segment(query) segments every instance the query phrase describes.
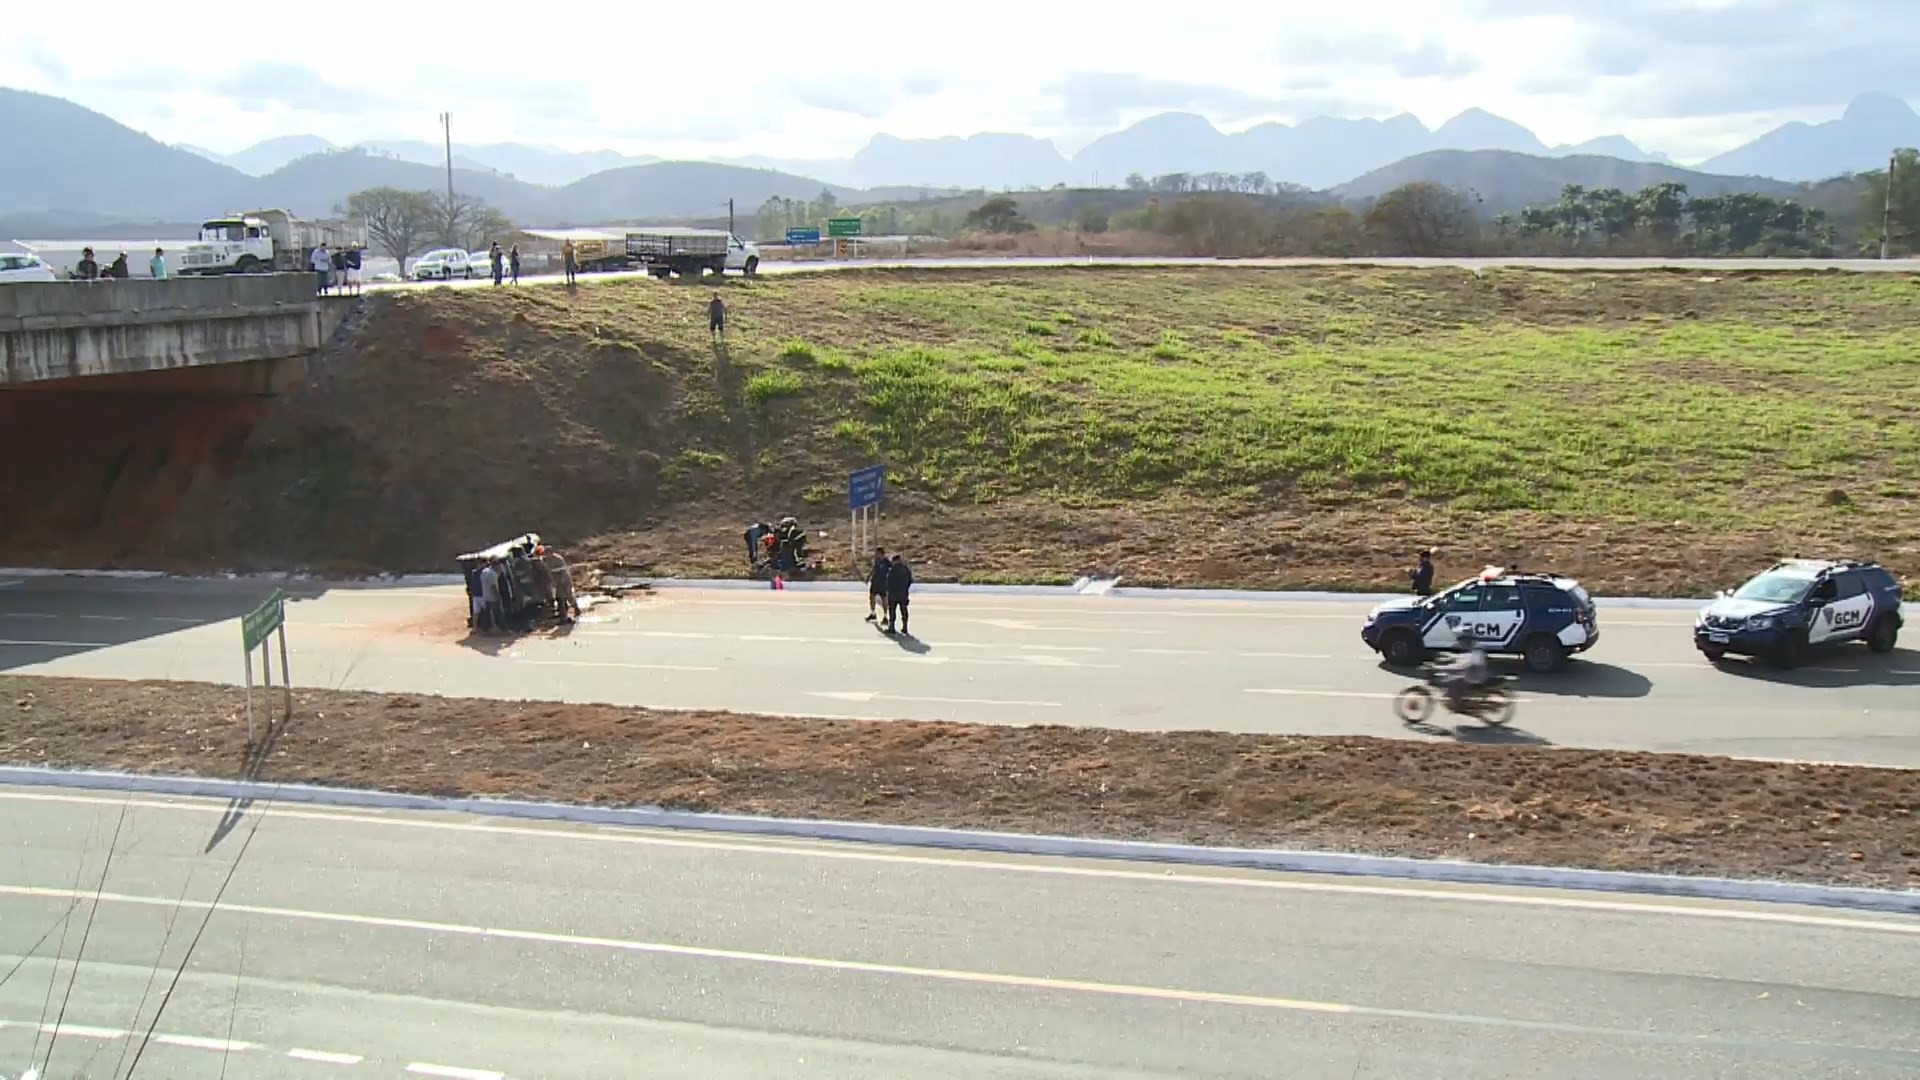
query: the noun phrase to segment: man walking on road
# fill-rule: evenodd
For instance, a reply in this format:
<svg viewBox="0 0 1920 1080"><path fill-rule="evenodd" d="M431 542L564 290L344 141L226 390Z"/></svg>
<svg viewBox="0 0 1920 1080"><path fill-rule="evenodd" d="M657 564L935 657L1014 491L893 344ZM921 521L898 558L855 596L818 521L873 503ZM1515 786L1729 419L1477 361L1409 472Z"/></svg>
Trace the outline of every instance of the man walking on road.
<svg viewBox="0 0 1920 1080"><path fill-rule="evenodd" d="M876 546L874 550L874 559L868 575L869 593L869 614L865 617L865 621L876 622L880 611L886 603L891 564L883 547Z"/></svg>
<svg viewBox="0 0 1920 1080"><path fill-rule="evenodd" d="M913 581L913 575L910 567L897 552L891 557L887 580L887 619L884 630L892 634L897 629L901 635L911 637L908 627L910 592Z"/></svg>

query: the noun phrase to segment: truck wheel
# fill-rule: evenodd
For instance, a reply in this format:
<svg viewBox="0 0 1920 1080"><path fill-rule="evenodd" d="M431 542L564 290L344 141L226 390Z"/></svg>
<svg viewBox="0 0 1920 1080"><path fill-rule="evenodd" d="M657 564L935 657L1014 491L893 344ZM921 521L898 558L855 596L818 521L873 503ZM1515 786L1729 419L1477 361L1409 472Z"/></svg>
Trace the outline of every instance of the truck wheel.
<svg viewBox="0 0 1920 1080"><path fill-rule="evenodd" d="M1397 630L1389 633L1381 643L1381 654L1389 665L1397 667L1415 667L1425 658L1426 650L1416 636L1409 630Z"/></svg>
<svg viewBox="0 0 1920 1080"><path fill-rule="evenodd" d="M744 273L748 276L756 275L759 263L758 257L750 257L746 262L744 266Z"/></svg>
<svg viewBox="0 0 1920 1080"><path fill-rule="evenodd" d="M1567 659L1567 650L1557 639L1544 634L1538 634L1528 639L1524 649L1523 658L1528 670L1535 673L1549 673L1561 667Z"/></svg>
<svg viewBox="0 0 1920 1080"><path fill-rule="evenodd" d="M1868 646L1873 652L1882 654L1890 652L1896 647L1898 636L1898 627L1891 616L1882 616L1873 625L1867 637Z"/></svg>
<svg viewBox="0 0 1920 1080"><path fill-rule="evenodd" d="M260 263L256 257L249 255L243 255L236 261L235 271L242 274L259 272Z"/></svg>

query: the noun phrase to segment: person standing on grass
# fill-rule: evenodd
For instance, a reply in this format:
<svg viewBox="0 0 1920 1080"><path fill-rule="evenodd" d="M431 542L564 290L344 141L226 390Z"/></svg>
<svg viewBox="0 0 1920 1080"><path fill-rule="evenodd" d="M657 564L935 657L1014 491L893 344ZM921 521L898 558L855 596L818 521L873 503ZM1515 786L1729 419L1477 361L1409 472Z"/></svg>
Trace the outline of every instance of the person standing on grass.
<svg viewBox="0 0 1920 1080"><path fill-rule="evenodd" d="M504 253L496 240L490 243L489 257L491 272L492 284L498 286L502 284L504 272Z"/></svg>
<svg viewBox="0 0 1920 1080"><path fill-rule="evenodd" d="M864 619L868 622L877 622L879 613L886 603L891 564L883 547L877 545L874 550L874 559L868 575L869 593L869 613Z"/></svg>
<svg viewBox="0 0 1920 1080"><path fill-rule="evenodd" d="M901 635L911 637L908 627L910 592L913 582L912 570L899 553L891 556L887 580L887 620L884 630L889 633L895 632L896 628Z"/></svg>
<svg viewBox="0 0 1920 1080"><path fill-rule="evenodd" d="M510 272L511 282L515 285L519 284L521 265L521 257L516 243L511 248L508 254L508 261Z"/></svg>
<svg viewBox="0 0 1920 1080"><path fill-rule="evenodd" d="M573 240L569 238L563 242L562 251L565 279L566 285L575 285L578 269L578 262L577 249Z"/></svg>
<svg viewBox="0 0 1920 1080"><path fill-rule="evenodd" d="M719 294L715 292L712 296L708 306L710 338L725 339L726 308Z"/></svg>

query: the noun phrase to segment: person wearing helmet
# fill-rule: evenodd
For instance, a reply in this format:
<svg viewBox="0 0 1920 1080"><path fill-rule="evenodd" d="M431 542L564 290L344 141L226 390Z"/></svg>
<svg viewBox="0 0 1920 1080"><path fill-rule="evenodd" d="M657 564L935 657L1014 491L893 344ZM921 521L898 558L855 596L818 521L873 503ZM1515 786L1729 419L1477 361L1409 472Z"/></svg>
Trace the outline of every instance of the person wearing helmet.
<svg viewBox="0 0 1920 1080"><path fill-rule="evenodd" d="M1469 628L1461 628L1456 635L1456 657L1443 669L1448 705L1455 712L1461 711L1466 705L1468 695L1484 687L1489 682L1490 672L1487 654L1482 644Z"/></svg>

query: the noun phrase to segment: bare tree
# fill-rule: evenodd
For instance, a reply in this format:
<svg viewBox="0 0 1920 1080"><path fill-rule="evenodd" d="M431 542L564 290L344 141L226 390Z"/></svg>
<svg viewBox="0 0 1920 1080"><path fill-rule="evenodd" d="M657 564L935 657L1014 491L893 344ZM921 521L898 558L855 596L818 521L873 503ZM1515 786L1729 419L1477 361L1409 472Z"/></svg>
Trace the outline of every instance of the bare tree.
<svg viewBox="0 0 1920 1080"><path fill-rule="evenodd" d="M487 242L508 237L515 231L511 221L501 212L475 196L456 194L451 198L437 194L431 197L433 208L432 224L437 242L445 246L472 250Z"/></svg>
<svg viewBox="0 0 1920 1080"><path fill-rule="evenodd" d="M342 213L365 220L369 237L376 243L381 251L399 263L401 276L405 276L407 259L424 246L430 230L435 227L437 211L433 195L424 191L410 191L389 187L379 187L351 194Z"/></svg>
<svg viewBox="0 0 1920 1080"><path fill-rule="evenodd" d="M1413 182L1392 190L1380 198L1366 214L1367 225L1385 243L1387 254L1423 256L1471 253L1474 224L1469 200L1457 190L1428 182Z"/></svg>

